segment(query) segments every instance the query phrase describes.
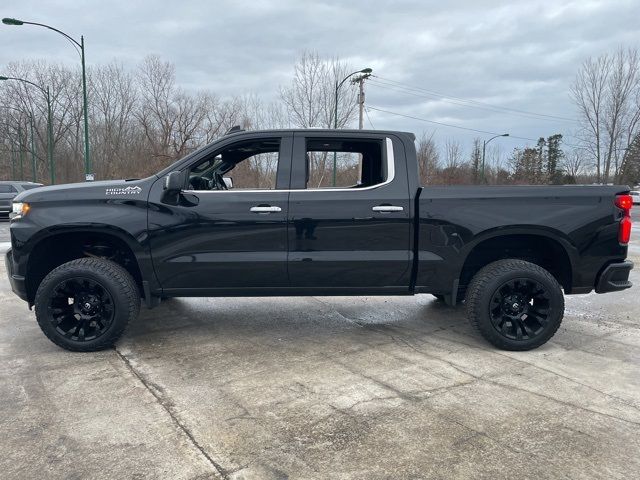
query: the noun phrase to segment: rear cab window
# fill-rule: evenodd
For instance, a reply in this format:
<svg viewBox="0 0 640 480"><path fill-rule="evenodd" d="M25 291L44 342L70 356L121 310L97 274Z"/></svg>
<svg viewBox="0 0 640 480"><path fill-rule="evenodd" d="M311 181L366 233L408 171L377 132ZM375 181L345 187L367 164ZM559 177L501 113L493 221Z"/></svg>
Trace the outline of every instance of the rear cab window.
<svg viewBox="0 0 640 480"><path fill-rule="evenodd" d="M306 189L330 189L334 188L347 189L358 189L380 185L390 180L390 175L382 139L363 139L307 137L306 142L305 162L306 174Z"/></svg>

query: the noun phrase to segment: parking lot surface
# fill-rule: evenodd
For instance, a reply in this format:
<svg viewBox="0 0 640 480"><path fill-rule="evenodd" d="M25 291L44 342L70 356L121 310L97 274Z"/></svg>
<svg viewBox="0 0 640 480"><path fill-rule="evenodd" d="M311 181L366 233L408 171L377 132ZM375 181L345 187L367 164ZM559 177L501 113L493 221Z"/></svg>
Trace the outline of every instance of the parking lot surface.
<svg viewBox="0 0 640 480"><path fill-rule="evenodd" d="M261 479L300 478L364 479L391 478L636 478L640 468L640 298L638 286L619 294L567 296L566 318L550 343L534 351L517 353L495 350L470 329L462 307L450 308L425 295L411 297L192 299L173 299L152 310L144 310L115 349L97 353L68 353L46 340L25 304L10 292L2 259L0 267L0 466L1 478L161 478L182 479L205 478ZM8 223L0 223L0 252L8 247ZM640 264L640 244L637 233L630 248L630 258ZM632 280L640 286L640 273L633 271Z"/></svg>

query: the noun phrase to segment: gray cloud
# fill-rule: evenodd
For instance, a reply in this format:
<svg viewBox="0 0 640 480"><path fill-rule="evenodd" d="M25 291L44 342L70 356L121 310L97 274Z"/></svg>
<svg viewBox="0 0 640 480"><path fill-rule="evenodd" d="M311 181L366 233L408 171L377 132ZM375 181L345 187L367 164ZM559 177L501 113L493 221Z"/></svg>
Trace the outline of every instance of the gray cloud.
<svg viewBox="0 0 640 480"><path fill-rule="evenodd" d="M176 64L178 82L186 89L209 89L221 95L255 93L266 99L277 98L278 86L289 81L295 59L303 49L318 51L322 55L340 57L356 67L370 66L382 78L455 96L512 108L565 117L576 115L567 93L576 71L586 58L623 46L638 46L640 7L637 0L519 1L504 2L485 0L443 1L328 1L320 2L286 0L220 1L85 1L58 0L47 2L26 0L2 9L1 14L51 24L75 36L85 34L89 65L117 60L132 68L147 54L155 53ZM425 98L371 83L367 87L367 104L383 109L462 126L534 138L559 132L570 135L575 124L457 105L432 98ZM69 63L78 60L72 48L60 37L41 28L0 26L0 66L26 57ZM378 128L394 128L418 132L436 128L426 123L370 110L371 121ZM469 142L474 134L437 126L437 135ZM506 150L524 142L514 139L503 139Z"/></svg>

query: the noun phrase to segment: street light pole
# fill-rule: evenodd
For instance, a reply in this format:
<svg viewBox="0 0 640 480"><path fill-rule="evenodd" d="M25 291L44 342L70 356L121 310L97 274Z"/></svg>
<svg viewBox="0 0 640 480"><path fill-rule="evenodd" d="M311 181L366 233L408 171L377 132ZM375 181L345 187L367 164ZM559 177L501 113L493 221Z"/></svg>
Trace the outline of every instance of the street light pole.
<svg viewBox="0 0 640 480"><path fill-rule="evenodd" d="M482 167L481 169L482 173L482 177L483 183L486 183L485 170L485 161L486 145L494 139L500 137L508 137L509 135L508 133L504 133L506 134L497 135L483 142L482 163Z"/></svg>
<svg viewBox="0 0 640 480"><path fill-rule="evenodd" d="M20 176L20 180L24 180L24 152L22 138L22 126L20 121L18 124L18 142L19 154Z"/></svg>
<svg viewBox="0 0 640 480"><path fill-rule="evenodd" d="M373 69L367 67L361 70L355 71L344 77L339 83L336 81L335 85L334 106L334 129L338 129L338 104L339 88L343 85L345 81L355 74L360 73L370 75ZM333 161L333 181L332 183L335 188L336 185L337 156L337 154L334 150Z"/></svg>
<svg viewBox="0 0 640 480"><path fill-rule="evenodd" d="M85 149L84 153L85 167L85 181L92 181L94 178L91 169L89 138L88 111L87 89L86 78L85 51L84 38L81 34L81 40L80 44L81 52L82 76L83 98L84 135L84 143Z"/></svg>
<svg viewBox="0 0 640 480"><path fill-rule="evenodd" d="M47 122L48 134L48 147L47 145L48 153L49 164L51 184L54 185L55 183L55 165L53 155L53 143L52 110L50 93L50 89L47 85L46 91L47 113L48 118Z"/></svg>
<svg viewBox="0 0 640 480"><path fill-rule="evenodd" d="M34 22L24 21L13 18L3 18L2 23L15 26L28 25L33 25L43 27L53 31L63 36L76 47L80 49L82 73L83 105L84 129L84 149L85 171L85 181L92 181L94 177L91 171L90 151L89 140L88 115L88 105L86 75L85 50L84 37L80 36L80 42L64 32L48 25Z"/></svg>
<svg viewBox="0 0 640 480"><path fill-rule="evenodd" d="M11 80L18 81L28 84L37 88L42 92L45 97L47 105L47 121L48 125L47 130L48 156L51 180L51 185L55 184L55 167L53 157L53 140L52 117L52 110L50 94L50 90L47 85L46 89L35 83L25 79L13 77L0 76L0 81L7 81Z"/></svg>
<svg viewBox="0 0 640 480"><path fill-rule="evenodd" d="M30 148L31 152L32 168L32 182L37 183L36 155L35 149L34 132L34 121L32 116L30 116L30 124L31 144Z"/></svg>

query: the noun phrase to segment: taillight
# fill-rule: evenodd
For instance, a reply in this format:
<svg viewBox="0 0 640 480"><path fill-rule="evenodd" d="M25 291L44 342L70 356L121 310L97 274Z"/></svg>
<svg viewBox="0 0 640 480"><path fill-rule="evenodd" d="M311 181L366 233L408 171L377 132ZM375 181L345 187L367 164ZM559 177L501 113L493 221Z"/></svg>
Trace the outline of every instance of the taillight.
<svg viewBox="0 0 640 480"><path fill-rule="evenodd" d="M625 194L627 195L620 195L616 196L615 202L616 206L623 210L627 211L626 213L628 214L633 205L633 200L631 195Z"/></svg>
<svg viewBox="0 0 640 480"><path fill-rule="evenodd" d="M615 205L623 211L623 215L619 225L619 242L622 244L627 244L630 240L632 221L630 215L630 211L633 205L633 200L631 195L626 194L616 196Z"/></svg>
<svg viewBox="0 0 640 480"><path fill-rule="evenodd" d="M632 222L630 216L624 216L620 223L619 232L619 242L622 244L628 244L630 240L631 230L632 226Z"/></svg>

